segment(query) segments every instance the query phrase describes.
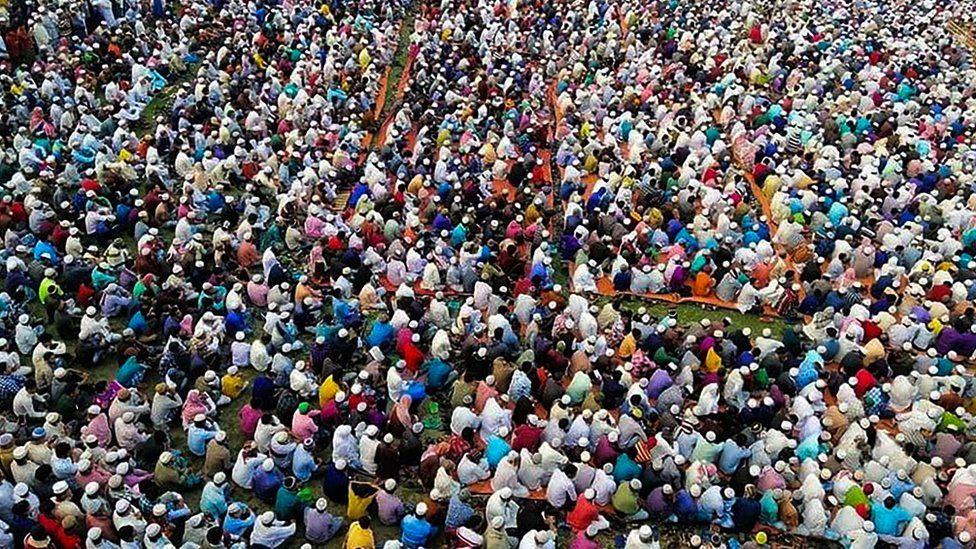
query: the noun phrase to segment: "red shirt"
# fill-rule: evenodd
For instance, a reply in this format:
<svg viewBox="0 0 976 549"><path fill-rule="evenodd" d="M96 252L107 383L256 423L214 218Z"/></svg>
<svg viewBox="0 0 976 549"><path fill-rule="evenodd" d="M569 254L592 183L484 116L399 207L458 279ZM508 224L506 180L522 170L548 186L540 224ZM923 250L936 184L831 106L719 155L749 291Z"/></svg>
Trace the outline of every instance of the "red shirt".
<svg viewBox="0 0 976 549"><path fill-rule="evenodd" d="M406 369L412 373L417 373L425 358L424 353L411 342L405 345L404 345L401 352L402 358L406 363Z"/></svg>
<svg viewBox="0 0 976 549"><path fill-rule="evenodd" d="M951 295L952 290L950 286L939 284L930 289L928 293L928 298L933 301L942 301Z"/></svg>
<svg viewBox="0 0 976 549"><path fill-rule="evenodd" d="M448 457L455 461L460 460L463 456L467 454L472 450L472 446L461 436L453 433L449 440L449 444Z"/></svg>
<svg viewBox="0 0 976 549"><path fill-rule="evenodd" d="M567 514L567 522L575 533L585 531L591 523L597 519L599 515L599 509L591 502L582 496L578 499L575 508Z"/></svg>
<svg viewBox="0 0 976 549"><path fill-rule="evenodd" d="M882 330L874 322L868 321L864 321L861 325L864 332L864 337L863 341L868 342L882 335Z"/></svg>
<svg viewBox="0 0 976 549"><path fill-rule="evenodd" d="M855 375L857 382L854 388L856 394L859 398L864 396L863 395L877 384L876 378L868 371L862 368Z"/></svg>
<svg viewBox="0 0 976 549"><path fill-rule="evenodd" d="M749 38L753 43L758 44L762 42L763 40L761 27L758 25L754 25L751 29L749 33Z"/></svg>
<svg viewBox="0 0 976 549"><path fill-rule="evenodd" d="M532 452L535 452L541 444L541 436L544 431L540 428L531 426L531 425L524 424L516 427L513 434L513 438L511 446L513 450L518 451L523 449L527 449Z"/></svg>

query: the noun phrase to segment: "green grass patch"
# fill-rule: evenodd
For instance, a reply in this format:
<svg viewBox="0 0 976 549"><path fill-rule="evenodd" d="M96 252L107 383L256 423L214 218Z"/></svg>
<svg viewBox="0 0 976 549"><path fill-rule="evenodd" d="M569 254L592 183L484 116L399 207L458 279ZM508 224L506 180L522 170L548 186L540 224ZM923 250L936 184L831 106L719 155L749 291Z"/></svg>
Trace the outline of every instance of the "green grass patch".
<svg viewBox="0 0 976 549"><path fill-rule="evenodd" d="M384 99L384 106L377 123L382 124L385 119L397 106L395 101L400 82L403 77L409 54L410 38L413 32L416 14L415 8L411 8L406 14L400 26L397 48L388 78Z"/></svg>
<svg viewBox="0 0 976 549"><path fill-rule="evenodd" d="M172 76L168 85L154 95L141 114L134 127L135 132L140 138L155 131L156 125L155 118L160 115L167 117L171 114L177 90L185 83L193 79L200 64L199 62L185 66L185 70Z"/></svg>
<svg viewBox="0 0 976 549"><path fill-rule="evenodd" d="M659 319L675 311L680 326L688 326L705 319L717 322L729 317L735 329L750 328L754 334L760 334L765 327L771 329L773 337L781 337L789 324L782 319L751 314L744 314L737 311L690 303L674 304L650 298L643 298L632 296L622 296L618 301L622 310L635 314L643 307L652 318ZM570 287L570 277L567 264L558 256L554 256L552 263L554 271L553 280L565 289ZM601 296L593 298L594 302L600 305L610 302L611 298Z"/></svg>

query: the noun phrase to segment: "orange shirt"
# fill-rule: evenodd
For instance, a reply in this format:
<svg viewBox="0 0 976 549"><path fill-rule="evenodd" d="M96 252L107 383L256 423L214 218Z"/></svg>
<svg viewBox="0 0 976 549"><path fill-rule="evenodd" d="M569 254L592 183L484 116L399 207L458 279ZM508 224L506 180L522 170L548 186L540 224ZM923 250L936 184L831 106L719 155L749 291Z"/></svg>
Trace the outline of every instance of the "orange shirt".
<svg viewBox="0 0 976 549"><path fill-rule="evenodd" d="M714 284L714 281L711 276L704 272L699 272L695 277L692 283L692 294L697 297L706 297L711 295Z"/></svg>

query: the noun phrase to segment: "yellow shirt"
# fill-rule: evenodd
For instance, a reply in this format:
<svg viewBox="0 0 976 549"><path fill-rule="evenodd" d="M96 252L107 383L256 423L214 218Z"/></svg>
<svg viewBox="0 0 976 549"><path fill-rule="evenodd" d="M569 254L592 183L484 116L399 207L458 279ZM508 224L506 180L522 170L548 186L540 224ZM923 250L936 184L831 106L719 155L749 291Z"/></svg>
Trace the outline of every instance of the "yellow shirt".
<svg viewBox="0 0 976 549"><path fill-rule="evenodd" d="M365 47L360 50L358 58L359 64L362 70L365 70L370 64L372 60L371 56Z"/></svg>
<svg viewBox="0 0 976 549"><path fill-rule="evenodd" d="M622 358L627 358L631 357L636 349L636 340L632 334L627 334L622 341L618 349L617 354Z"/></svg>
<svg viewBox="0 0 976 549"><path fill-rule="evenodd" d="M491 143L486 143L481 150L483 157L483 162L486 164L493 164L497 158L497 154L494 147Z"/></svg>
<svg viewBox="0 0 976 549"><path fill-rule="evenodd" d="M333 378L333 376L330 376L324 380L320 386L319 391L319 403L320 407L324 407L329 402L333 400L340 388Z"/></svg>
<svg viewBox="0 0 976 549"><path fill-rule="evenodd" d="M356 494L353 487L356 483L354 482L349 485L348 491L347 518L351 520L357 520L367 515L369 507L375 499L376 492L374 491L367 496L363 497Z"/></svg>
<svg viewBox="0 0 976 549"><path fill-rule="evenodd" d="M717 354L713 348L710 348L706 356L705 361L706 370L710 372L715 372L722 366L721 357Z"/></svg>
<svg viewBox="0 0 976 549"><path fill-rule="evenodd" d="M245 380L239 375L225 374L221 379L221 393L232 399L237 398L243 391L246 384Z"/></svg>
<svg viewBox="0 0 976 549"><path fill-rule="evenodd" d="M358 522L353 522L350 526L344 547L346 549L373 549L375 545L373 534L371 530L365 530L361 528Z"/></svg>

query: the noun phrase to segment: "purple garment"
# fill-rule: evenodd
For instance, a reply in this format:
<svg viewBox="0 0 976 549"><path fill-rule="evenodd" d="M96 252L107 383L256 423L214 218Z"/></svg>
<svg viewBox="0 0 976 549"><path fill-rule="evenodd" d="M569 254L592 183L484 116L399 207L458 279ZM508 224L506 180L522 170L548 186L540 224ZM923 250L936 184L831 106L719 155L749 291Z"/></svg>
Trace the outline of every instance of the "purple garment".
<svg viewBox="0 0 976 549"><path fill-rule="evenodd" d="M682 289L685 283L686 271L682 266L679 266L674 269L672 276L670 280L669 287L671 290L676 292Z"/></svg>
<svg viewBox="0 0 976 549"><path fill-rule="evenodd" d="M657 369L652 375L646 389L646 393L649 399L656 400L664 390L673 385L673 381L670 375L664 369Z"/></svg>
<svg viewBox="0 0 976 549"><path fill-rule="evenodd" d="M928 324L931 320L931 316L928 311L924 307L917 306L912 309L911 314L915 315L916 320L923 324Z"/></svg>
<svg viewBox="0 0 976 549"><path fill-rule="evenodd" d="M321 372L322 366L329 353L329 346L325 343L320 344L316 343L312 343L310 346L309 353L311 365L314 372Z"/></svg>
<svg viewBox="0 0 976 549"><path fill-rule="evenodd" d="M386 421L386 415L377 409L374 408L368 411L366 418L366 423L369 425L374 425L378 427L383 427Z"/></svg>
<svg viewBox="0 0 976 549"><path fill-rule="evenodd" d="M935 443L931 453L932 457L938 457L947 463L954 461L956 453L958 452L962 445L954 436L948 433L938 433L935 437Z"/></svg>
<svg viewBox="0 0 976 549"><path fill-rule="evenodd" d="M609 441L606 435L602 435L598 441L595 449L594 456L595 462L601 466L607 463L615 463L619 453Z"/></svg>
<svg viewBox="0 0 976 549"><path fill-rule="evenodd" d="M304 516L306 539L314 543L325 543L334 537L342 527L344 523L342 518L331 515L328 511L320 512L316 509L310 507L305 509Z"/></svg>
<svg viewBox="0 0 976 549"><path fill-rule="evenodd" d="M649 493L645 501L645 507L652 517L663 519L666 518L672 514L672 506L665 497L662 487L657 487Z"/></svg>
<svg viewBox="0 0 976 549"><path fill-rule="evenodd" d="M405 514L402 502L397 496L385 490L380 490L377 494L375 499L377 506L379 519L382 524L389 526L398 525L401 519Z"/></svg>
<svg viewBox="0 0 976 549"><path fill-rule="evenodd" d="M715 346L715 340L713 336L710 335L703 337L699 345L699 349L702 354L707 353L708 350Z"/></svg>
<svg viewBox="0 0 976 549"><path fill-rule="evenodd" d="M944 356L957 345L961 337L958 331L951 327L947 326L940 331L936 341L936 348L939 354Z"/></svg>
<svg viewBox="0 0 976 549"><path fill-rule="evenodd" d="M976 350L976 334L971 332L967 333L961 333L950 327L946 327L941 330L936 342L936 348L939 353L943 355L947 354L950 350L955 352L961 356L971 356Z"/></svg>

